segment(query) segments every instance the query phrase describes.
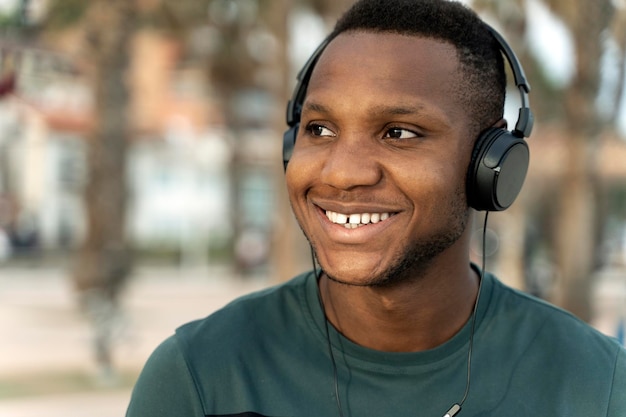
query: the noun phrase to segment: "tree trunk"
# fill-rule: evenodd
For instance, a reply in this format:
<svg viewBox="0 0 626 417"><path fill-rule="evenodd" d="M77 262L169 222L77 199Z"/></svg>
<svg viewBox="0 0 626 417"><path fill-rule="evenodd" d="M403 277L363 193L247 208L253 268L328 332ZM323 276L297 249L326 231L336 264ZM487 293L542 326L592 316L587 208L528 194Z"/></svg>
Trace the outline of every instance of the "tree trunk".
<svg viewBox="0 0 626 417"><path fill-rule="evenodd" d="M599 89L601 56L603 51L603 32L608 28L613 9L609 0L575 3L566 1L560 2L560 11L573 35L576 58L576 72L565 96L566 131L570 141L566 149L566 165L561 187L559 216L556 222L556 258L561 282L554 301L584 320L589 321L591 317L591 309L590 290L598 239L596 215L597 209L596 205L593 150L599 133L600 119L594 104Z"/></svg>
<svg viewBox="0 0 626 417"><path fill-rule="evenodd" d="M129 59L129 46L135 23L136 10L132 0L97 0L92 2L85 20L88 74L94 94L94 125L87 138L88 179L85 192L85 199L87 222L87 235L79 254L73 279L81 301L81 305L92 322L96 359L105 377L112 373L112 332L117 310L118 296L130 272L131 257L125 231L127 190L126 185L126 153L130 137L128 115L129 92L125 77Z"/></svg>
<svg viewBox="0 0 626 417"><path fill-rule="evenodd" d="M274 234L272 238L272 263L274 267L272 274L272 279L278 282L286 281L299 272L298 257L300 245L296 243L298 239L302 240L300 231L292 213L287 194L284 178L283 165L280 161L280 157L277 153L277 159L274 165L277 195L276 205L278 214L275 220ZM276 69L281 75L282 82L278 85L273 93L279 105L275 112L275 120L273 124L278 135L277 140L282 140L281 133L286 130L285 117L285 106L291 94L292 78L288 50L289 35L288 30L289 0L276 0L272 11L273 21L270 25L280 44L279 51L279 58L276 62ZM276 148L282 150L282 143Z"/></svg>

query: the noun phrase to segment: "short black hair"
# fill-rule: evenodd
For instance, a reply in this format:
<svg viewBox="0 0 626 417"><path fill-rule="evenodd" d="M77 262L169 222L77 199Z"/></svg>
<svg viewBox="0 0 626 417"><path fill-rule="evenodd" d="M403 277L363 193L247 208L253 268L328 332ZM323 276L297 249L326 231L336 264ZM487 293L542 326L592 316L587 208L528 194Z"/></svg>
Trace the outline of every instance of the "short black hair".
<svg viewBox="0 0 626 417"><path fill-rule="evenodd" d="M461 66L461 81L456 92L462 103L467 106L474 121L471 127L474 134L487 129L503 117L506 85L506 77L503 58L499 45L484 23L473 10L456 1L438 0L358 0L338 21L328 39L333 39L344 32L357 31L392 33L430 38L450 43L456 48Z"/></svg>

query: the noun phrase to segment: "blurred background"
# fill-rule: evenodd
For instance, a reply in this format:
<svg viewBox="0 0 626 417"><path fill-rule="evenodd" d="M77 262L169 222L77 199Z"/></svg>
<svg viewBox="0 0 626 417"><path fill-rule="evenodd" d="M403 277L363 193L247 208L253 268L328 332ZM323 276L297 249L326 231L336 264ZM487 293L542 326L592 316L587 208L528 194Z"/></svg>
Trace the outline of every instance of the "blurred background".
<svg viewBox="0 0 626 417"><path fill-rule="evenodd" d="M310 267L310 252L291 214L284 189L281 153L285 108L299 68L349 4L350 0L0 0L0 333L0 416L123 416L134 380L151 351L181 323L205 316L238 295L281 282ZM490 216L486 245L487 266L505 282L562 306L605 333L624 341L626 307L626 0L467 0L480 14L506 37L522 61L532 88L530 98L537 122L530 140L531 165L523 192L511 209ZM517 92L512 89L506 115L511 123L517 119ZM481 259L481 215L477 216L473 257Z"/></svg>

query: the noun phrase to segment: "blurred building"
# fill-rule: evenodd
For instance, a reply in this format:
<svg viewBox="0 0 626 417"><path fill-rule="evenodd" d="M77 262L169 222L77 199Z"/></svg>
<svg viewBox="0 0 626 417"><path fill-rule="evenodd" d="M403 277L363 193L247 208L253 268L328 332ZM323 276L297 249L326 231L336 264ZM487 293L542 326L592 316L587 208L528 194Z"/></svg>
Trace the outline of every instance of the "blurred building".
<svg viewBox="0 0 626 417"><path fill-rule="evenodd" d="M200 69L181 64L176 43L154 32L140 32L134 41L132 65L129 75L133 101L133 140L128 158L130 204L128 230L137 248L148 252L177 251L186 259L206 258L210 243L217 244L230 236L229 207L230 195L229 168L232 155L229 137L221 123L220 113L207 92L205 77ZM85 229L82 196L86 176L84 135L93 121L90 90L74 59L52 50L0 41L0 68L12 67L13 84L0 100L0 222L4 238L0 240L0 257L3 253L2 242L9 242L12 254L38 251L53 251L74 248L81 240Z"/></svg>

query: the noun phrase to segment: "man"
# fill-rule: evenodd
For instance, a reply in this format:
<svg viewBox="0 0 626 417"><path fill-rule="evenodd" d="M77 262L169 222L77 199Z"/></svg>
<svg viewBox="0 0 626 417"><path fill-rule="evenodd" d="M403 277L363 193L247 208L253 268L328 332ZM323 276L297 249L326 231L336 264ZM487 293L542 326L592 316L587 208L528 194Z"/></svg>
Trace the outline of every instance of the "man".
<svg viewBox="0 0 626 417"><path fill-rule="evenodd" d="M508 207L522 182L527 162L523 139L533 123L525 103L513 133L507 132L503 114L505 84L502 53L508 48L472 11L457 3L440 0L361 0L340 19L335 29L302 76L302 81L289 108L291 130L287 135L286 178L292 208L322 267L284 284L237 300L205 319L183 326L151 356L134 390L127 416L264 416L268 417L377 416L561 416L565 417L626 416L626 350L564 311L511 289L469 262L471 207L496 211ZM483 150L483 142L498 141L501 135L506 139L490 175L490 194L485 200L475 159L489 166L492 150ZM518 84L524 100L527 87L522 79Z"/></svg>

